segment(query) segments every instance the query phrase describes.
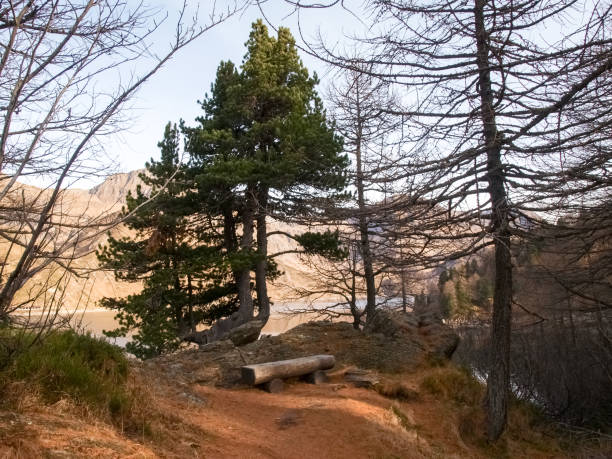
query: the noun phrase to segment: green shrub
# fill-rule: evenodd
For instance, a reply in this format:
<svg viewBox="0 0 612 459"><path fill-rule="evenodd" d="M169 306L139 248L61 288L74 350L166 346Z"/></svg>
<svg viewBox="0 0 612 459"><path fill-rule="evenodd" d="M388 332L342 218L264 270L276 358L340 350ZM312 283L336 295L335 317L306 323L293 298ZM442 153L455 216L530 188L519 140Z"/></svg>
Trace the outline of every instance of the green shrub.
<svg viewBox="0 0 612 459"><path fill-rule="evenodd" d="M67 396L76 402L109 413L113 416L122 415L130 407L130 397L125 386L128 374L128 363L121 349L101 339L67 330L52 332L39 343L35 344L16 356L5 377L12 380L18 380L37 387L46 401L52 403Z"/></svg>
<svg viewBox="0 0 612 459"><path fill-rule="evenodd" d="M17 354L33 345L36 338L36 334L30 331L23 329L12 327L6 324L0 324L0 371L4 372L14 361Z"/></svg>

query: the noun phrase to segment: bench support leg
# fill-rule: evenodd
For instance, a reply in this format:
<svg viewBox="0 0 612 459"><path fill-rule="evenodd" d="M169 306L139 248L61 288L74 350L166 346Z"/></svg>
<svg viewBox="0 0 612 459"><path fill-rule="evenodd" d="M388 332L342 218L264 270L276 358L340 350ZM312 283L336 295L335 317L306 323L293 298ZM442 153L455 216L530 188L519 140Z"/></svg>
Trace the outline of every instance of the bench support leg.
<svg viewBox="0 0 612 459"><path fill-rule="evenodd" d="M317 370L317 371L311 373L307 375L306 376L306 381L312 384L316 385L329 382L329 378L325 371L321 370Z"/></svg>
<svg viewBox="0 0 612 459"><path fill-rule="evenodd" d="M284 383L282 379L277 378L270 381L263 384L262 383L262 388L266 391L270 393L279 393L283 391L284 387Z"/></svg>

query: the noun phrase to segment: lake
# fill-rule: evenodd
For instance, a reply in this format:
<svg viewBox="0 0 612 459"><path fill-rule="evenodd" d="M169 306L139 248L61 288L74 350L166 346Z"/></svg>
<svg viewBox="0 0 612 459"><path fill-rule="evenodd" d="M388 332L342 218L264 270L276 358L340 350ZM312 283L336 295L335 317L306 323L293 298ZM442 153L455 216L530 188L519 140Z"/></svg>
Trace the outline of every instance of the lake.
<svg viewBox="0 0 612 459"><path fill-rule="evenodd" d="M269 319L261 333L265 335L276 335L287 331L303 323L314 320L320 320L324 319L317 310L322 308L331 307L332 303L325 303L321 302L309 307L299 302L287 302L273 305ZM97 308L74 313L70 321L72 327L84 331L88 331L97 336L103 336L103 330L112 330L118 327L118 323L115 319L115 311ZM111 342L123 347L130 340L129 336L118 338L106 338ZM387 305L400 305L402 300L393 298L385 301ZM347 321L352 322L352 317L333 319L337 321ZM365 307L365 300L358 300L358 307ZM334 310L340 312L344 308L334 307ZM383 298L377 299L382 302ZM31 319L34 320L34 314Z"/></svg>
<svg viewBox="0 0 612 459"><path fill-rule="evenodd" d="M261 334L270 335L276 335L282 333L303 323L313 320L322 320L316 312L297 312L291 313L292 310L300 310L304 308L303 304L298 305L286 305L272 312L267 323L263 329ZM70 321L72 326L81 330L88 331L97 336L103 336L103 330L112 330L118 327L118 323L115 319L115 311L98 309L94 309L76 313ZM107 338L113 343L123 347L130 338L125 336L124 338ZM345 320L349 321L348 316Z"/></svg>

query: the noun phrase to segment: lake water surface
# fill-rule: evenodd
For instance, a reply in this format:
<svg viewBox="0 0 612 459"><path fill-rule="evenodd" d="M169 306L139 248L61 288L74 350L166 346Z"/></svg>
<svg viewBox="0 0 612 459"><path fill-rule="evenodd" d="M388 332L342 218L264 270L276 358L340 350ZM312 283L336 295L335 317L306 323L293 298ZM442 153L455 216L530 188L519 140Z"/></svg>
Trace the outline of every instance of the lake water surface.
<svg viewBox="0 0 612 459"><path fill-rule="evenodd" d="M110 310L93 309L88 311L76 313L72 318L71 322L72 326L81 330L88 331L97 336L103 336L103 330L112 330L120 326L114 317L117 312ZM272 311L271 315L267 323L263 329L261 334L272 335L277 335L308 321L319 319L320 315L315 312L298 312L290 313L292 308L285 307L280 310ZM112 342L123 347L129 339L129 336L124 338L107 338ZM299 309L304 309L301 304Z"/></svg>
<svg viewBox="0 0 612 459"><path fill-rule="evenodd" d="M318 312L321 308L330 307L330 303L318 303L309 307L302 303L292 303L288 302L272 306L271 314L268 321L262 331L263 335L276 335L287 331L303 323L314 320L323 320L323 316ZM79 330L90 332L96 336L104 336L103 331L115 330L119 325L115 318L116 311L98 308L74 313L70 319L71 326ZM130 340L130 336L118 338L106 338L119 346L125 347L126 343ZM401 299L386 300L388 305L401 304ZM339 321L353 321L350 316L333 319ZM358 301L358 307L365 307L365 300ZM336 312L342 312L342 308L333 307ZM34 314L31 319L36 320Z"/></svg>

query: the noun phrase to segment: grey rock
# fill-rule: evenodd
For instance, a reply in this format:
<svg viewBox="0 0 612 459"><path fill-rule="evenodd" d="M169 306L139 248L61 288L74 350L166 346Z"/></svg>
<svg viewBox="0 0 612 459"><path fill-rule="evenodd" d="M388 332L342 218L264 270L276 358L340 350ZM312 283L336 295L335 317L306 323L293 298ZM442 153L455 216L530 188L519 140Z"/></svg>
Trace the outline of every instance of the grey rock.
<svg viewBox="0 0 612 459"><path fill-rule="evenodd" d="M365 331L375 337L381 334L396 341L412 342L416 347L422 339L428 346L424 347L434 356L446 358L451 358L459 343L459 336L448 326L443 324L439 316L434 313L428 312L417 316L413 314L381 309L377 311L375 315L365 327Z"/></svg>
<svg viewBox="0 0 612 459"><path fill-rule="evenodd" d="M257 340L264 325L262 321L253 320L241 325L230 331L228 337L235 346L242 346L248 344Z"/></svg>
<svg viewBox="0 0 612 459"><path fill-rule="evenodd" d="M309 374L305 376L305 378L308 383L317 385L329 382L329 377L325 371L321 370L318 370L314 372Z"/></svg>
<svg viewBox="0 0 612 459"><path fill-rule="evenodd" d="M418 325L418 319L412 314L407 314L381 309L376 311L374 316L369 320L364 329L367 333L374 334L381 334L385 336L394 338L417 333Z"/></svg>
<svg viewBox="0 0 612 459"><path fill-rule="evenodd" d="M206 352L217 353L229 352L229 351L233 350L234 346L233 342L229 340L220 340L200 346L200 351Z"/></svg>
<svg viewBox="0 0 612 459"><path fill-rule="evenodd" d="M279 393L283 391L284 389L284 383L282 379L277 378L263 384L262 387L266 392L273 393Z"/></svg>
<svg viewBox="0 0 612 459"><path fill-rule="evenodd" d="M361 388L372 388L379 383L379 379L374 375L370 373L366 372L362 370L356 370L352 371L348 371L345 375L345 381L349 382L356 387Z"/></svg>

